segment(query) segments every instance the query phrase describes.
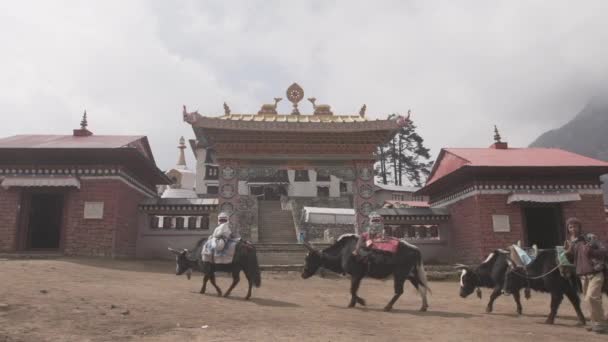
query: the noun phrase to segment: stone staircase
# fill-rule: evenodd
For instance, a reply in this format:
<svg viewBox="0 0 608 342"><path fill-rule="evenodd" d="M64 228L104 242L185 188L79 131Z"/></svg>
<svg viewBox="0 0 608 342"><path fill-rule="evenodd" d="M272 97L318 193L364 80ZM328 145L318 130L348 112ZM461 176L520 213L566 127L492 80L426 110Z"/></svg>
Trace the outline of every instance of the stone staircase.
<svg viewBox="0 0 608 342"><path fill-rule="evenodd" d="M258 261L260 265L271 268L276 267L281 268L290 267L296 269L304 264L304 261L307 251L303 245L298 243L257 243L255 244L258 257ZM328 244L315 244L314 247L320 250L329 246Z"/></svg>
<svg viewBox="0 0 608 342"><path fill-rule="evenodd" d="M280 201L272 201L264 200L259 202L258 242L263 243L295 243L297 242L295 229L292 214L290 210L281 210L281 205Z"/></svg>

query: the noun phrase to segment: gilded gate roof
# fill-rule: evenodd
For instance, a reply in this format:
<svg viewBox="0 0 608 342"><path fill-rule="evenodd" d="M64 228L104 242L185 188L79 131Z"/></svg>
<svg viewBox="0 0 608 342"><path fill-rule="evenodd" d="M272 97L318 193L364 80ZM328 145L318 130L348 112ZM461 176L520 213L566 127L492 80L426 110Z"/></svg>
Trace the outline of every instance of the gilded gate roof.
<svg viewBox="0 0 608 342"><path fill-rule="evenodd" d="M317 123L321 122L336 123L341 123L364 122L372 121L358 115L282 115L278 114L276 115L272 114L268 115L260 114L229 114L217 118L221 120L243 121L266 122L283 122L306 123ZM373 121L381 121L377 119Z"/></svg>

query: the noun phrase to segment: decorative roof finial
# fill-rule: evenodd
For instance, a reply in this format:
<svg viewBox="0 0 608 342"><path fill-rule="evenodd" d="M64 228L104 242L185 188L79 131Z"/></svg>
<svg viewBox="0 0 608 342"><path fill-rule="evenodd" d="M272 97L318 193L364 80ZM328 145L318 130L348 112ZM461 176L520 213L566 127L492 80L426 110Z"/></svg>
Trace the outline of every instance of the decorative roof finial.
<svg viewBox="0 0 608 342"><path fill-rule="evenodd" d="M186 149L185 140L183 136L179 138L179 144L178 149L180 150L177 165L186 167L186 164L184 150Z"/></svg>
<svg viewBox="0 0 608 342"><path fill-rule="evenodd" d="M300 113L298 109L298 102L300 102L304 97L304 92L302 88L296 83L294 83L290 86L289 86L286 92L287 98L289 101L293 103L293 109L291 114L296 115L300 115Z"/></svg>
<svg viewBox="0 0 608 342"><path fill-rule="evenodd" d="M365 117L366 107L367 109L366 104L363 104L363 105L360 110L359 113L360 117Z"/></svg>
<svg viewBox="0 0 608 342"><path fill-rule="evenodd" d="M223 107L224 107L224 111L226 116L230 115L231 111L229 106L225 103L227 102L224 102Z"/></svg>
<svg viewBox="0 0 608 342"><path fill-rule="evenodd" d="M88 124L87 119L87 113L85 108L80 124L80 128L78 129L74 129L73 132L73 136L82 137L87 137L92 135L94 134L87 129Z"/></svg>
<svg viewBox="0 0 608 342"><path fill-rule="evenodd" d="M86 130L87 125L88 127L87 117L87 113L85 108L82 119L80 123L81 128L82 130Z"/></svg>
<svg viewBox="0 0 608 342"><path fill-rule="evenodd" d="M494 139L496 143L501 143L501 137L498 130L496 125L494 125L494 133L495 131Z"/></svg>

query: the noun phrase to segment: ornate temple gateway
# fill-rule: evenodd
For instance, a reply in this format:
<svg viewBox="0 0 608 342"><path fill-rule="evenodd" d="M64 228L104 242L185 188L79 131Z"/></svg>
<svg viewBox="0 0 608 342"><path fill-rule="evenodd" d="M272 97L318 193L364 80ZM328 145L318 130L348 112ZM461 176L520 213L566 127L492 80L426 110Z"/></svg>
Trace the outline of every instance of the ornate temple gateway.
<svg viewBox="0 0 608 342"><path fill-rule="evenodd" d="M364 104L356 115L335 115L329 105L316 103L316 98L309 98L311 114L303 114L304 90L296 82L287 89L286 96L293 106L290 114L278 114L277 105L283 98L275 98L273 104L264 104L256 114L234 114L225 103L223 116L206 116L183 109L183 120L191 125L196 137L195 148L213 152L216 170L219 210L232 213L231 221L242 236L257 241L270 241L272 236L280 240L279 232L264 231L266 225L257 222L281 222L281 208L286 209L287 199L310 198L324 198L326 206L349 207L336 204L340 200L356 210L356 227L360 226L374 206L373 154L377 147L391 139L400 128L408 124L408 118L400 117L393 120L369 120L366 116ZM295 232L292 225L291 232L285 232L285 242L295 241Z"/></svg>

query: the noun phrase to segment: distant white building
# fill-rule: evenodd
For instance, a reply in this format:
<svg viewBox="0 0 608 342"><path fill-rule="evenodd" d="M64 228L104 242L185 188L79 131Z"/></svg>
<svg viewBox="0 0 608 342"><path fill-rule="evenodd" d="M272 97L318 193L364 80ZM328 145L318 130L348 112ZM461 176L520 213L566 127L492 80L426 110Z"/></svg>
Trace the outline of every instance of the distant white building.
<svg viewBox="0 0 608 342"><path fill-rule="evenodd" d="M165 172L168 178L172 180L172 184L165 188L161 196L163 198L198 198L195 190L196 186L196 173L188 168L186 164L184 150L186 149L184 137L181 137L179 143L178 150L179 148L179 155L177 164L171 169Z"/></svg>

